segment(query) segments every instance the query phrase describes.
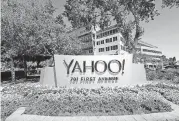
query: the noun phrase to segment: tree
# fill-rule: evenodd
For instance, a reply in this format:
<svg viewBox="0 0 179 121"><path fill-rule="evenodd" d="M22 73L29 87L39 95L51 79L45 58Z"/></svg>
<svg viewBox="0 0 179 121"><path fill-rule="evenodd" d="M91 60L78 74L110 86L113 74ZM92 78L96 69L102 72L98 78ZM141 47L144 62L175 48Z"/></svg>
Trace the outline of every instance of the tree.
<svg viewBox="0 0 179 121"><path fill-rule="evenodd" d="M161 6L164 7L171 7L169 8L175 7L173 6L179 7L179 0L162 0L163 5Z"/></svg>
<svg viewBox="0 0 179 121"><path fill-rule="evenodd" d="M150 20L154 20L155 16L159 15L158 10L156 10L155 5L155 0L67 0L65 7L65 11L64 11L63 15L66 16L71 23L74 29L75 28L76 28L90 24L96 26L94 25L99 24L102 29L109 26L112 22L117 24L121 32L121 33L126 41L126 45L131 52L135 54L135 49L137 45L138 41L143 34L144 30L141 25L141 21L149 22ZM161 5L164 7L175 7L173 6L179 7L179 0L162 0L163 4Z"/></svg>
<svg viewBox="0 0 179 121"><path fill-rule="evenodd" d="M5 61L10 61L11 63L12 80L15 81L14 64L14 59L20 59L24 64L24 72L27 77L27 61L30 57L34 58L36 56L51 55L51 57L54 53L61 54L78 53L79 49L77 46L80 43L76 43L70 38L65 35L65 27L63 22L62 17L58 16L57 18L52 17L55 10L50 0L37 0L39 1L33 0L2 0L2 16L1 20L2 24L2 41L1 46L2 44L1 52L2 56L1 59ZM72 46L76 46L76 51L74 51ZM70 48L66 48L66 46L69 47Z"/></svg>
<svg viewBox="0 0 179 121"><path fill-rule="evenodd" d="M147 23L150 19L154 20L154 16L158 15L158 11L155 8L155 4L153 0L97 0L67 0L67 2L65 6L65 10L63 14L63 15L67 17L70 22L71 22L73 27L76 28L89 24L94 25L98 23L102 29L109 26L113 20L114 21L116 22L121 32L121 33L126 41L126 44L131 52L135 53L135 49L137 45L138 41L142 35L144 31L140 24L141 21L147 21ZM130 16L130 20L128 19ZM112 20L110 19L113 18Z"/></svg>

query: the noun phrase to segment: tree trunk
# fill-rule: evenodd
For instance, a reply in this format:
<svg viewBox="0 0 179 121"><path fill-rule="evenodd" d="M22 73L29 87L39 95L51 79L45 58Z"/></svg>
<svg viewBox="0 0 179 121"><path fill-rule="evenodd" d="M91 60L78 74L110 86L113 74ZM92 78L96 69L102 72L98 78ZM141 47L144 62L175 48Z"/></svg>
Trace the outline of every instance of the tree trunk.
<svg viewBox="0 0 179 121"><path fill-rule="evenodd" d="M11 58L10 64L11 62L11 79L13 83L16 83L15 75L14 62L13 58L11 56L10 60Z"/></svg>
<svg viewBox="0 0 179 121"><path fill-rule="evenodd" d="M24 68L25 80L26 82L27 80L27 63L25 59L25 56L23 59Z"/></svg>

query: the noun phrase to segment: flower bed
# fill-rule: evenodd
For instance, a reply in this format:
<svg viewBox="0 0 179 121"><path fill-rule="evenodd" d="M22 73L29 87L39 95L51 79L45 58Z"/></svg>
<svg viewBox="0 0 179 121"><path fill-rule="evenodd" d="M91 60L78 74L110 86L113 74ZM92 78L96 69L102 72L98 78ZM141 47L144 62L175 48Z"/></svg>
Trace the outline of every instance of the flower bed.
<svg viewBox="0 0 179 121"><path fill-rule="evenodd" d="M172 102L178 105L179 105L179 85L174 85L164 84L158 83L160 84L152 85L148 85L143 88L145 88L149 90L150 91L155 91L160 93L163 97Z"/></svg>
<svg viewBox="0 0 179 121"><path fill-rule="evenodd" d="M117 88L110 88L88 89L80 89L74 88L76 89L54 88L56 89L45 87L41 87L36 83L20 83L22 84L17 84L9 86L5 86L2 92L2 110L1 117L4 119L12 113L18 108L23 106L27 107L25 113L28 114L46 115L55 116L63 116L72 115L70 116L79 115L124 115L139 114L146 113L163 112L172 110L170 106L162 101L159 97L157 91L145 89L145 87L124 88L115 87Z"/></svg>
<svg viewBox="0 0 179 121"><path fill-rule="evenodd" d="M144 91L134 91L127 88L114 88L116 89L108 88L101 88L99 89L91 89L93 90L85 89L69 89L51 90L50 92L46 92L42 94L29 95L27 96L29 100L35 100L35 102L30 105L31 106L26 109L25 113L31 114L44 115L58 116L75 115L128 115L132 114L151 113L158 112L171 111L171 107L168 105L164 103L153 93L146 90Z"/></svg>
<svg viewBox="0 0 179 121"><path fill-rule="evenodd" d="M169 80L174 83L177 84L179 84L179 69L168 69L164 70L156 70L154 71L150 70L146 70L146 74L147 80Z"/></svg>

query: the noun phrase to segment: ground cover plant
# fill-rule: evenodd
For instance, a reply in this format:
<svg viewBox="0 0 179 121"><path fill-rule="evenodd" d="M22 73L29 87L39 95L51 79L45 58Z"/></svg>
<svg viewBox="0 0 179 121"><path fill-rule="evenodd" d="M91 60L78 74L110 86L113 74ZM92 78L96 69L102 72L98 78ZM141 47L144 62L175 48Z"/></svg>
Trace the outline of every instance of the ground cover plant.
<svg viewBox="0 0 179 121"><path fill-rule="evenodd" d="M179 69L170 69L160 70L162 69L156 70L148 70L147 68L146 73L147 80L151 81L156 80L160 80L161 81L162 80L171 81L172 83L179 84Z"/></svg>
<svg viewBox="0 0 179 121"><path fill-rule="evenodd" d="M18 108L23 106L27 107L25 112L26 114L49 115L53 116L82 115L126 115L148 113L171 111L171 106L163 102L159 95L162 94L156 91L153 85L143 86L144 87L137 86L128 88L126 87L105 88L93 89L81 89L73 88L75 89L58 88L42 87L37 83L29 83L25 82L27 83L22 83L10 85L4 85L2 91L2 99L1 103L2 109L1 116L3 120L12 113ZM168 87L167 90L173 90L172 85L169 89ZM161 86L156 87L156 89ZM163 96L166 97L168 96Z"/></svg>
<svg viewBox="0 0 179 121"><path fill-rule="evenodd" d="M179 85L175 85L165 84L159 83L155 85L146 85L144 88L150 91L155 91L159 93L166 99L174 103L175 104L179 105Z"/></svg>

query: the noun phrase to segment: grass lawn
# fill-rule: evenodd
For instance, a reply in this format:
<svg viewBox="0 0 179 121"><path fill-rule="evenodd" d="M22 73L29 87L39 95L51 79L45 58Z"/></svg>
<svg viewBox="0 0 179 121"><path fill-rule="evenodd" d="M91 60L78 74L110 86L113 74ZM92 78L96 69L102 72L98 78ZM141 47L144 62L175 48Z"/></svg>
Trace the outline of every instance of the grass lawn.
<svg viewBox="0 0 179 121"><path fill-rule="evenodd" d="M1 104L2 108L1 115L2 121L8 116L13 113L16 109L23 106L27 107L25 113L28 114L46 115L57 116L66 116L70 115L74 116L75 115L79 116L84 115L127 115L149 113L164 112L172 110L170 106L162 101L159 97L160 94L167 99L172 102L179 105L179 85L171 85L161 84L141 86L131 87L130 88L126 87L105 88L93 89L71 89L59 88L41 87L38 82L33 83L29 82L24 83L14 84L13 85L5 84L1 85L5 88L1 91L2 95L2 99Z"/></svg>

